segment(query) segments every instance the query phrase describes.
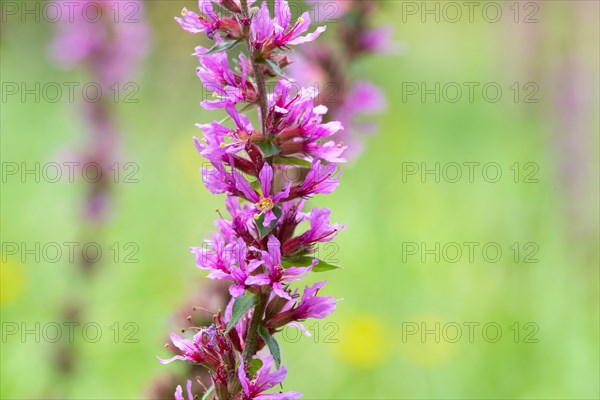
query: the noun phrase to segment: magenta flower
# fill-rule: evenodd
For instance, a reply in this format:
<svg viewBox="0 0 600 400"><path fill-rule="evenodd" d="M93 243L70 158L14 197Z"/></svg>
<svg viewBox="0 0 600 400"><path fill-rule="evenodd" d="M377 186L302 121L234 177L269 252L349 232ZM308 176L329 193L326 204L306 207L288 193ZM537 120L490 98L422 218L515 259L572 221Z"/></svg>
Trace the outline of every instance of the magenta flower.
<svg viewBox="0 0 600 400"><path fill-rule="evenodd" d="M227 244L221 234L214 232L212 241L206 241L203 247L193 247L189 249L196 257L197 266L202 269L210 272L207 278L215 279L222 274L230 272L235 261L232 253L231 246Z"/></svg>
<svg viewBox="0 0 600 400"><path fill-rule="evenodd" d="M235 182L237 180L244 180L243 176L235 171L230 172L226 170L225 166L220 162L211 160L211 163L214 169L206 168L202 168L201 173L202 171L203 182L210 192L216 194L228 193L234 195L238 195L239 191ZM197 142L195 142L198 148L201 145Z"/></svg>
<svg viewBox="0 0 600 400"><path fill-rule="evenodd" d="M290 45L297 45L313 41L327 28L319 27L313 32L304 36L299 36L307 31L311 23L310 17L307 12L303 13L293 26L290 24L291 20L291 12L287 1L283 0L275 0L275 17L271 19L269 10L266 2L263 3L256 17L253 21L252 27L253 41L256 47L260 48L263 55L268 53L276 48L284 47Z"/></svg>
<svg viewBox="0 0 600 400"><path fill-rule="evenodd" d="M291 267L284 269L281 263L281 245L279 241L275 236L271 235L268 240L268 251L262 251L261 264L267 267L268 273L266 273L250 276L245 283L256 285L270 285L275 293L279 296L286 299L291 300L290 296L281 284L302 279L305 274L307 274L318 261L315 259L311 266L305 267Z"/></svg>
<svg viewBox="0 0 600 400"><path fill-rule="evenodd" d="M287 374L287 369L283 366L274 372L270 372L273 362L273 356L267 356L261 360L262 366L253 380L249 379L244 364L244 360L240 358L240 366L238 370L238 376L243 389L242 400L293 400L303 397L301 393L295 392L291 392L272 394L264 394L264 392L274 387L282 382Z"/></svg>
<svg viewBox="0 0 600 400"><path fill-rule="evenodd" d="M271 100L267 123L270 132L277 135L277 140L280 145L282 154L300 156L307 158L318 159L334 163L345 161L341 156L347 147L329 139L344 128L337 120L322 124L323 116L327 111L327 106L315 106L315 97L318 93L314 89L304 90L295 96L291 97L291 83L280 80L274 91L274 95Z"/></svg>
<svg viewBox="0 0 600 400"><path fill-rule="evenodd" d="M209 124L196 124L203 131L204 135L202 140L195 139L197 148L201 155L213 161L223 161L227 160L226 154L236 154L244 150L252 135L256 132L246 115L240 114L232 104L226 105L226 111L234 122L236 127L231 129L216 121Z"/></svg>
<svg viewBox="0 0 600 400"><path fill-rule="evenodd" d="M200 364L214 371L221 365L221 354L231 350L224 340L217 340L216 336L217 334L215 325L211 325L210 327L201 329L194 335L193 339L186 339L174 333L169 336L173 345L169 345L165 346L177 354L169 359L164 359L158 358L162 364L167 364L177 360L187 361L196 364Z"/></svg>
<svg viewBox="0 0 600 400"><path fill-rule="evenodd" d="M338 224L329 224L331 211L327 208L320 209L315 207L306 217L310 224L310 229L298 236L286 241L283 246L282 252L287 255L292 255L312 252L312 244L318 242L328 242L335 238L339 232L346 227Z"/></svg>
<svg viewBox="0 0 600 400"><path fill-rule="evenodd" d="M336 176L337 165L335 164L322 165L320 160L313 163L304 181L301 185L293 187L290 193L290 198L301 197L306 197L315 194L328 194L333 192L339 184L340 173Z"/></svg>
<svg viewBox="0 0 600 400"><path fill-rule="evenodd" d="M219 28L219 18L213 9L211 1L205 1L199 0L199 7L205 16L201 16L192 11L188 11L186 7L182 11L182 18L176 17L175 18L182 28L192 33L206 33L209 37L213 36L215 31Z"/></svg>
<svg viewBox="0 0 600 400"><path fill-rule="evenodd" d="M294 318L297 320L304 320L310 318L320 319L324 318L333 312L336 306L333 297L318 297L317 295L319 290L323 287L326 282L315 283L312 287L307 287L302 295L300 303L295 307L294 314Z"/></svg>
<svg viewBox="0 0 600 400"><path fill-rule="evenodd" d="M205 33L210 39L214 39L217 32L221 32L223 37L232 38L238 38L242 37L242 33L241 28L234 18L226 17L220 15L215 12L211 0L199 0L200 15L185 8L182 10L181 17L174 17L183 29L194 34L201 33ZM221 3L232 3L231 1L225 0ZM239 11L239 4L237 8Z"/></svg>
<svg viewBox="0 0 600 400"><path fill-rule="evenodd" d="M259 174L260 187L263 195L259 195L250 185L245 179L239 180L236 182L238 190L242 192L247 200L254 202L256 210L255 218L258 219L261 214L265 216L263 225L266 227L270 226L271 222L277 218L273 212L276 203L287 198L290 192L291 183L287 182L286 186L278 193L274 195L271 195L271 191L273 179L273 168L267 163L265 163Z"/></svg>
<svg viewBox="0 0 600 400"><path fill-rule="evenodd" d="M249 285L248 280L250 273L260 266L260 260L253 260L248 263L246 261L247 249L246 244L242 238L238 239L238 243L236 251L237 265L232 268L229 276L234 283L229 289L232 297L238 297L244 294L246 286Z"/></svg>
<svg viewBox="0 0 600 400"><path fill-rule="evenodd" d="M307 243L320 242L330 242L344 227L336 223L331 225L329 224L331 210L327 208L320 209L315 207L311 212L308 217L310 224L310 229L301 235L302 240Z"/></svg>
<svg viewBox="0 0 600 400"><path fill-rule="evenodd" d="M337 164L330 164L322 166L320 161L316 161L311 167L305 179L305 182L300 186L300 190L303 194L303 196L315 194L328 194L333 192L339 184L339 178L341 175L341 171L335 178L334 176L337 170Z"/></svg>
<svg viewBox="0 0 600 400"><path fill-rule="evenodd" d="M317 296L319 290L323 287L326 281L316 283L310 287L306 287L299 302L294 299L290 301L282 308L280 312L271 319L268 323L272 328L278 328L286 325L292 322L296 322L305 320L309 318L321 319L326 317L334 311L336 307L336 303L333 297L327 296L328 297Z"/></svg>
<svg viewBox="0 0 600 400"><path fill-rule="evenodd" d="M298 93L294 94L292 91L293 87L291 82L281 79L277 83L269 100L269 114L267 122L270 133L279 133L284 129L294 125L298 125L298 120L307 110L311 112L314 106L314 97L319 93L313 88L304 88ZM310 119L311 115L304 119L306 120Z"/></svg>
<svg viewBox="0 0 600 400"><path fill-rule="evenodd" d="M244 168L249 167L248 173L255 174L254 170L257 166L246 160L230 154L225 153L225 161L209 160L214 169L203 167L201 170L204 184L212 193L217 194L228 193L228 194L244 198L245 192L241 191L241 187L245 189L249 184L242 174L233 167ZM196 146L199 151L203 150L202 144L196 141ZM225 163L229 164L231 172L227 170ZM246 166L250 163L250 167Z"/></svg>
<svg viewBox="0 0 600 400"><path fill-rule="evenodd" d="M231 243L235 243L238 237L247 238L254 225L254 212L252 207L246 203L242 205L238 197L232 196L228 196L226 200L226 208L231 216L232 220L230 221L224 218L220 218L215 221L215 225L218 227L226 242ZM248 240L247 243L252 241Z"/></svg>
<svg viewBox="0 0 600 400"><path fill-rule="evenodd" d="M249 281L250 273L261 265L261 260L253 260L248 263L246 262L247 248L245 241L241 238L238 239L237 245L227 244L223 241L219 234L215 234L212 246L215 249L193 248L191 250L196 256L196 261L199 268L209 271L208 279L217 280L228 280L233 282L229 289L231 295L236 298L243 295L247 286L254 284Z"/></svg>
<svg viewBox="0 0 600 400"><path fill-rule="evenodd" d="M253 84L248 80L247 71L247 66L248 62L243 54L239 54L239 73L235 73L231 70L228 59L227 54L222 52L213 54L204 54L209 50L199 45L194 54L198 57L200 64L196 71L199 78L207 90L213 93L214 100L205 100L200 104L207 110L223 108L231 104L236 104L243 101L248 102L255 102L257 99L257 93Z"/></svg>

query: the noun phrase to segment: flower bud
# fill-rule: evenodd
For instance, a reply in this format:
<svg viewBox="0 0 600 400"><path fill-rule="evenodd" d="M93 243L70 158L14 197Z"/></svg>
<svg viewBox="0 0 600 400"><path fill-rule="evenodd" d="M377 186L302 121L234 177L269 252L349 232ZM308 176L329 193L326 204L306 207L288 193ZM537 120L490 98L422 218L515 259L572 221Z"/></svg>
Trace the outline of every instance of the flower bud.
<svg viewBox="0 0 600 400"><path fill-rule="evenodd" d="M242 11L238 4L236 4L236 2L232 0L220 0L220 4L225 8L230 11L234 13L242 13Z"/></svg>
<svg viewBox="0 0 600 400"><path fill-rule="evenodd" d="M266 308L265 316L266 320L268 320L276 315L285 305L285 304L289 301L278 296L274 296L274 297L268 304Z"/></svg>

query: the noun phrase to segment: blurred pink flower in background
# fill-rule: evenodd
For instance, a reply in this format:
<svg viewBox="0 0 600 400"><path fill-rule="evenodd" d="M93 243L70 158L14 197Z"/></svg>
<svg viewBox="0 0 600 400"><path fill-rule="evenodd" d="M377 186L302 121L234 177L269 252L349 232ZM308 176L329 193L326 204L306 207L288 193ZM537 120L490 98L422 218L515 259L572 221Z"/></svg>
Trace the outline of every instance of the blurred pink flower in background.
<svg viewBox="0 0 600 400"><path fill-rule="evenodd" d="M90 69L103 88L132 77L137 70L139 63L148 51L150 43L150 30L144 18L144 5L142 0L123 1L113 0L82 0L77 2L61 0L53 2L62 10L57 35L50 48L51 55L61 67L70 69L84 65Z"/></svg>
<svg viewBox="0 0 600 400"><path fill-rule="evenodd" d="M62 152L70 161L77 162L80 168L93 164L101 171L102 177L90 187L83 209L83 216L89 221L100 221L106 219L111 207L110 178L109 170L121 159L121 134L113 114L113 102L123 101L117 96L124 93L127 87L134 87L135 83L131 81L139 70L139 65L150 48L150 29L145 19L144 4L141 0L126 1L106 0L84 0L75 2L62 0L52 2L60 12L56 36L49 47L49 53L58 66L67 69L80 69L88 71L89 78L98 93L96 98L87 100L81 105L82 121L86 132L85 137L84 150L69 149Z"/></svg>

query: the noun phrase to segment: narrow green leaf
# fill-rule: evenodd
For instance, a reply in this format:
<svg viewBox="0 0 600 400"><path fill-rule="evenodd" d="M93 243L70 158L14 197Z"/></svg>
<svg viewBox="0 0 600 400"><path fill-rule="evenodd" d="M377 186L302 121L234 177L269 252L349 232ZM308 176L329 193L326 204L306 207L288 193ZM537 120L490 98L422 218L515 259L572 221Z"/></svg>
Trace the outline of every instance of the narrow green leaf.
<svg viewBox="0 0 600 400"><path fill-rule="evenodd" d="M286 78L285 77L285 75L282 70L279 66L278 63L270 59L266 59L262 58L256 61L258 62L258 63L267 65L275 75Z"/></svg>
<svg viewBox="0 0 600 400"><path fill-rule="evenodd" d="M311 265L315 258L308 256L298 256L300 257L286 258L282 259L282 265L284 268L297 267L305 267ZM312 272L323 272L341 268L343 267L321 260L312 268Z"/></svg>
<svg viewBox="0 0 600 400"><path fill-rule="evenodd" d="M277 75L281 77L285 77L283 72L277 63L269 59L266 59L265 62L271 69L275 75Z"/></svg>
<svg viewBox="0 0 600 400"><path fill-rule="evenodd" d="M257 145L263 153L264 157L268 157L273 156L279 154L280 150L277 146L270 141L266 140L265 140L261 142L257 144Z"/></svg>
<svg viewBox="0 0 600 400"><path fill-rule="evenodd" d="M312 268L313 273L314 272L323 272L332 270L336 269L340 269L343 267L330 263L326 262L322 260L319 260L319 263Z"/></svg>
<svg viewBox="0 0 600 400"><path fill-rule="evenodd" d="M229 332L231 329L239 320L244 314L247 311L257 303L258 298L255 294L249 293L236 299L233 306L232 315L231 319L229 323L226 328L225 333Z"/></svg>
<svg viewBox="0 0 600 400"><path fill-rule="evenodd" d="M297 257L289 258L286 257L282 259L282 266L285 268L294 267L305 267L311 265L314 259L313 257L307 256L301 256Z"/></svg>
<svg viewBox="0 0 600 400"><path fill-rule="evenodd" d="M264 213L257 219L255 221L256 226L259 232L260 238L262 239L268 235L275 227L278 219L281 217L282 213L281 209L278 207L276 207L272 210L276 217L276 219L272 221L269 227L263 227L264 221Z"/></svg>
<svg viewBox="0 0 600 400"><path fill-rule="evenodd" d="M297 159L299 158L287 157L277 156L273 159L275 164L288 165L299 166L309 168L311 167L311 163L305 160Z"/></svg>
<svg viewBox="0 0 600 400"><path fill-rule="evenodd" d="M211 399L212 393L213 395L215 388L213 384L205 393L203 396L201 400L207 400Z"/></svg>
<svg viewBox="0 0 600 400"><path fill-rule="evenodd" d="M266 327L261 325L259 328L259 333L267 345L275 361L277 369L280 367L281 361L280 349L278 344L274 337L270 335Z"/></svg>
<svg viewBox="0 0 600 400"><path fill-rule="evenodd" d="M206 52L201 54L204 55L208 55L224 51L227 51L234 48L235 46L241 42L241 39L233 40L234 39L230 40L227 40L216 44L212 47Z"/></svg>

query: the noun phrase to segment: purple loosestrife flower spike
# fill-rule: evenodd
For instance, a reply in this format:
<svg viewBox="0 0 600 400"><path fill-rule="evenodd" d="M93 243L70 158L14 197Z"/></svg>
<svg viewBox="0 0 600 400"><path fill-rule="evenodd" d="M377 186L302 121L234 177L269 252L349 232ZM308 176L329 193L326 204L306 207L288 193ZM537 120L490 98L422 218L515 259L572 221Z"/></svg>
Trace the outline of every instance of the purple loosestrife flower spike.
<svg viewBox="0 0 600 400"><path fill-rule="evenodd" d="M295 77L283 78L282 70L290 64L290 48L314 41L325 31L325 27L310 28L311 20L306 12L293 22L290 8L286 0L275 0L273 15L266 1L200 0L200 13L185 10L176 19L183 29L196 34L205 34L215 45L209 48L198 46L195 52L200 64L197 74L203 86L214 95L200 104L207 109L223 108L228 116L225 120L197 125L203 137L193 139L198 152L209 161L212 168L202 168L203 183L212 194L226 194L225 206L231 218L220 217L215 223L218 229L204 246L191 248L199 268L207 272L209 279L228 282L231 299L223 314L215 314L215 323L208 328L192 327L196 332L191 339L173 333L169 348L177 354L162 362L182 361L203 366L210 371L216 398L242 400L288 400L302 397L298 392L266 393L284 381L287 371L280 363L279 352L258 359L257 352L267 345L271 351L279 329L289 324L303 328L300 323L310 318L324 318L335 310L336 302L332 296L317 296L325 281L309 286L299 283L322 262L313 252L318 244L331 241L344 227L331 222L329 208L314 208L309 212L301 211L306 201L315 195L332 193L339 184L338 164L343 163L347 146L335 140L343 131L343 124L327 117L328 105L316 102L318 91L313 88L296 89L293 84ZM380 43L375 38L363 35L363 47L376 48ZM263 366L257 371L249 366L257 358ZM175 398L183 400L183 389L178 387ZM259 125L250 123L254 112L258 115ZM309 229L299 230L302 221L308 221ZM370 93L369 86L364 85L359 93ZM278 369L270 371L275 360ZM245 54L237 46L246 46Z"/></svg>

